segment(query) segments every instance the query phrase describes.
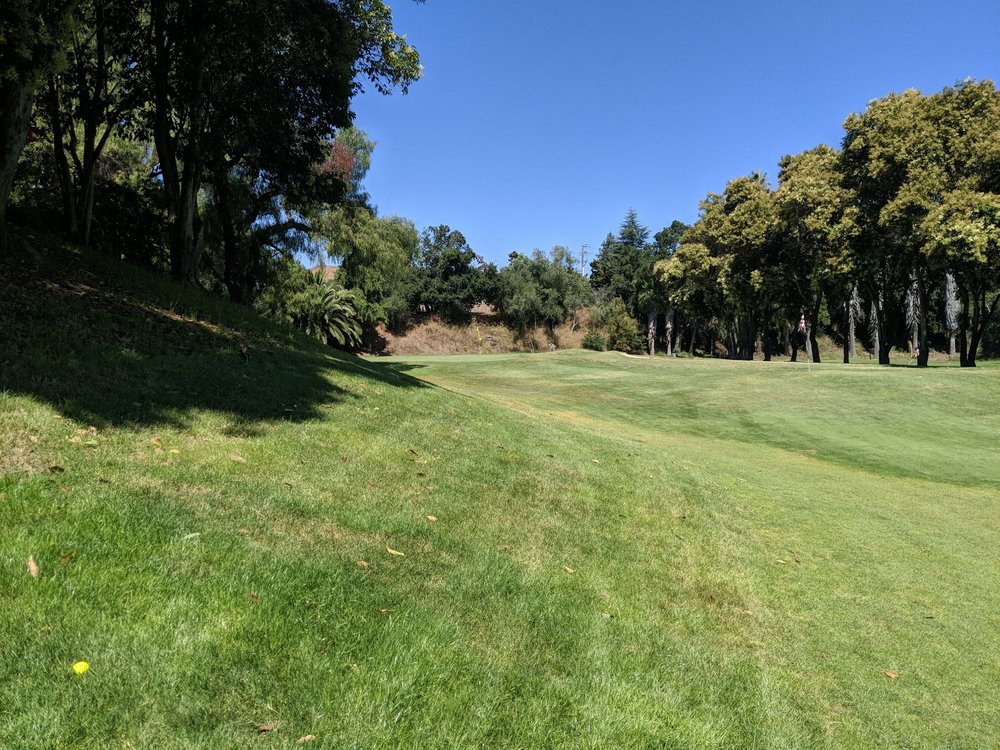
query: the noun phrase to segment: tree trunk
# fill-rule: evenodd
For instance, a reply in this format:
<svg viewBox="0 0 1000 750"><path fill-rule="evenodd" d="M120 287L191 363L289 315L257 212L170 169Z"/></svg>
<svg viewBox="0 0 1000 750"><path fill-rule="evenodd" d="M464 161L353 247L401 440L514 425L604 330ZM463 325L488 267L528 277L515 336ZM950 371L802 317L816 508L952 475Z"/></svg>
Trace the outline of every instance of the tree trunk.
<svg viewBox="0 0 1000 750"><path fill-rule="evenodd" d="M217 200L217 208L223 236L223 279L231 301L241 303L246 302L245 283L242 267L239 239L233 212L228 170L222 168L215 170L215 188Z"/></svg>
<svg viewBox="0 0 1000 750"><path fill-rule="evenodd" d="M78 222L76 210L77 201L74 181L66 153L65 138L61 113L61 102L55 76L49 78L47 100L49 118L52 131L52 140L54 160L58 176L63 207L64 230L69 238L76 239L78 232Z"/></svg>
<svg viewBox="0 0 1000 750"><path fill-rule="evenodd" d="M929 361L928 338L927 310L928 306L928 293L926 281L920 274L918 278L919 321L919 338L917 344L917 367L927 367Z"/></svg>
<svg viewBox="0 0 1000 750"><path fill-rule="evenodd" d="M0 250L5 250L7 245L6 210L20 155L26 140L31 118L34 87L23 83L13 82L1 82L0 87Z"/></svg>
<svg viewBox="0 0 1000 750"><path fill-rule="evenodd" d="M655 353L656 323L657 311L653 309L647 312L647 336L648 352L650 357L654 357Z"/></svg>
<svg viewBox="0 0 1000 750"><path fill-rule="evenodd" d="M843 364L850 364L851 351L854 337L854 324L852 302L851 297L844 301L844 311L846 324L843 348Z"/></svg>
<svg viewBox="0 0 1000 750"><path fill-rule="evenodd" d="M960 366L964 367L968 366L968 339L969 317L969 303L967 290L963 287L960 291L959 339L960 353Z"/></svg>
<svg viewBox="0 0 1000 750"><path fill-rule="evenodd" d="M812 359L814 363L820 363L821 359L816 332L817 328L822 298L822 292L818 292L815 299L812 312L812 317L807 327Z"/></svg>
<svg viewBox="0 0 1000 750"><path fill-rule="evenodd" d="M674 317L674 312L673 308L669 308L666 314L666 319L665 324L666 334L667 356L672 358L673 354Z"/></svg>

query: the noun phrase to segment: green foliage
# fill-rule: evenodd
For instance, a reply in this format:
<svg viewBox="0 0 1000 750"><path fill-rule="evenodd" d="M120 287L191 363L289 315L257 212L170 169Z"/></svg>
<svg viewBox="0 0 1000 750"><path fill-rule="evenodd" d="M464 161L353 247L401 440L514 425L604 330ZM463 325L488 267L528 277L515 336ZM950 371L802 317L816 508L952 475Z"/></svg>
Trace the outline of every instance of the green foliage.
<svg viewBox="0 0 1000 750"><path fill-rule="evenodd" d="M598 330L588 330L582 339L581 345L585 349L596 351L604 351L606 347L605 337Z"/></svg>
<svg viewBox="0 0 1000 750"><path fill-rule="evenodd" d="M513 253L507 266L499 272L496 300L499 309L518 332L524 332L541 324L553 329L590 301L590 289L585 278L576 271L574 260L567 247L555 246L549 258L537 249L529 256Z"/></svg>
<svg viewBox="0 0 1000 750"><path fill-rule="evenodd" d="M389 316L386 306L393 297L411 274L419 242L418 231L411 221L397 217L378 217L368 208L345 204L335 208L313 225L313 235L320 235L330 257L340 261L339 274L345 287L359 289L375 309L374 317L383 321Z"/></svg>
<svg viewBox="0 0 1000 750"><path fill-rule="evenodd" d="M458 322L467 320L473 305L494 299L496 295L497 273L495 266L487 263L471 249L462 233L445 225L438 225L427 229L422 233L416 259L416 283L409 285L412 292L411 309L438 314L450 321Z"/></svg>
<svg viewBox="0 0 1000 750"><path fill-rule="evenodd" d="M360 310L365 304L363 295L358 291L345 289L333 282L325 281L320 274L312 273L293 261L287 261L279 272L277 280L265 290L255 305L257 310L270 318L288 323L310 336L337 348L351 349L361 344L362 322Z"/></svg>
<svg viewBox="0 0 1000 750"><path fill-rule="evenodd" d="M621 298L615 297L592 308L591 313L592 333L603 332L603 342L607 349L625 352L637 352L645 350L646 342L634 318Z"/></svg>

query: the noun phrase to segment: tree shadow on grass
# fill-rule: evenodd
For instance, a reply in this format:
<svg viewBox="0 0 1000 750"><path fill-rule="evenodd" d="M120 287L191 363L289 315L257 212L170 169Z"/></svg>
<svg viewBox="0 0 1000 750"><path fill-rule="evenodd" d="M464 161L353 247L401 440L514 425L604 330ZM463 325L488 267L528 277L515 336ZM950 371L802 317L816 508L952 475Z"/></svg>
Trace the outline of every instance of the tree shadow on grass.
<svg viewBox="0 0 1000 750"><path fill-rule="evenodd" d="M48 250L40 270L25 259L13 258L3 265L0 277L0 391L26 395L51 404L65 416L96 427L169 425L181 428L189 425L196 411L209 410L229 416L228 435L257 435L259 422L278 420L304 421L321 417L325 407L357 396L349 376L360 376L400 388L423 387L421 381L312 343L241 308L145 272L104 259L85 259L73 251Z"/></svg>

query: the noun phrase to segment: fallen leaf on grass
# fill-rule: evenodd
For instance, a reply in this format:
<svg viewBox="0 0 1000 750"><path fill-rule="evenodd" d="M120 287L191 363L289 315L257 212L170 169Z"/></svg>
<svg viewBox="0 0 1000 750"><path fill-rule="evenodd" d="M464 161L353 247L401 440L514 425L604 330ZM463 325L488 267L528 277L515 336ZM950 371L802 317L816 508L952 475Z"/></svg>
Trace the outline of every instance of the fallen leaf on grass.
<svg viewBox="0 0 1000 750"><path fill-rule="evenodd" d="M32 578L38 578L39 574L39 568L33 556L34 555L29 555L27 562L27 569Z"/></svg>
<svg viewBox="0 0 1000 750"><path fill-rule="evenodd" d="M391 613L395 611L395 609L393 608L383 608L379 609L380 614L381 613Z"/></svg>
<svg viewBox="0 0 1000 750"><path fill-rule="evenodd" d="M360 560L356 562L357 566L364 569L368 569L370 566L368 562L361 560Z"/></svg>
<svg viewBox="0 0 1000 750"><path fill-rule="evenodd" d="M575 572L576 571L568 566L563 566L563 570L566 572L571 574Z"/></svg>
<svg viewBox="0 0 1000 750"><path fill-rule="evenodd" d="M269 724L263 724L255 725L255 730L260 734L266 734L272 732L278 728L278 723L271 723Z"/></svg>
<svg viewBox="0 0 1000 750"><path fill-rule="evenodd" d="M57 465L53 465L49 467L49 473L64 473L65 469L61 466Z"/></svg>
<svg viewBox="0 0 1000 750"><path fill-rule="evenodd" d="M177 449L170 449L169 452L171 454L176 455L180 454L180 451Z"/></svg>
<svg viewBox="0 0 1000 750"><path fill-rule="evenodd" d="M432 523L437 521L438 520L436 516L431 515L427 515L426 517L428 521L432 522Z"/></svg>
<svg viewBox="0 0 1000 750"><path fill-rule="evenodd" d="M153 437L150 442L155 446L159 447L163 444L161 438L157 437Z"/></svg>
<svg viewBox="0 0 1000 750"><path fill-rule="evenodd" d="M300 738L296 741L296 745L303 745L314 741L317 739L315 735L306 735Z"/></svg>
<svg viewBox="0 0 1000 750"><path fill-rule="evenodd" d="M259 595L254 592L250 592L248 595L248 599L252 602L255 603L259 603L260 599Z"/></svg>
<svg viewBox="0 0 1000 750"><path fill-rule="evenodd" d="M786 563L784 560L780 559L775 559L775 563L781 565L787 564Z"/></svg>
<svg viewBox="0 0 1000 750"><path fill-rule="evenodd" d="M246 535L251 533L250 529L243 527L242 527L238 529L238 533Z"/></svg>
<svg viewBox="0 0 1000 750"><path fill-rule="evenodd" d="M48 634L52 632L52 630L51 626L47 625L41 628L41 632L45 634Z"/></svg>
<svg viewBox="0 0 1000 750"><path fill-rule="evenodd" d="M884 674L889 678L895 681L898 677L896 673L890 671L886 671Z"/></svg>
<svg viewBox="0 0 1000 750"><path fill-rule="evenodd" d="M76 556L76 550L69 550L62 554L59 561L60 565L64 565Z"/></svg>
<svg viewBox="0 0 1000 750"><path fill-rule="evenodd" d="M292 483L288 482L283 482L283 486L284 486L289 489L293 489L293 487Z"/></svg>
<svg viewBox="0 0 1000 750"><path fill-rule="evenodd" d="M236 463L242 464L246 464L246 460L242 457L235 454L230 454L229 457L230 460Z"/></svg>
<svg viewBox="0 0 1000 750"><path fill-rule="evenodd" d="M402 557L406 555L399 551L393 549L387 546L386 547L387 553L393 556L398 556Z"/></svg>
<svg viewBox="0 0 1000 750"><path fill-rule="evenodd" d="M409 448L408 447L407 452L415 456L418 455L417 451L411 448Z"/></svg>
<svg viewBox="0 0 1000 750"><path fill-rule="evenodd" d="M592 463L597 464L601 463L600 462L599 460L593 459L592 458Z"/></svg>

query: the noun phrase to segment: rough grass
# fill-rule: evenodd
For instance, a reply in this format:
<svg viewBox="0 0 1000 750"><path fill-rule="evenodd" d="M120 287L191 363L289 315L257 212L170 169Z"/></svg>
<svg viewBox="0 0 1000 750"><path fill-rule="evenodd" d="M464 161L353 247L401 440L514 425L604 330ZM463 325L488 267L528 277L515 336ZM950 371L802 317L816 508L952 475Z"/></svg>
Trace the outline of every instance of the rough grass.
<svg viewBox="0 0 1000 750"><path fill-rule="evenodd" d="M9 265L0 292L0 577L0 748L364 747L979 748L996 746L998 655L998 368L962 371L633 359L614 354L565 353L372 362L339 356L215 301L144 274L61 254L41 273ZM70 670L79 658L92 665L82 678Z"/></svg>

